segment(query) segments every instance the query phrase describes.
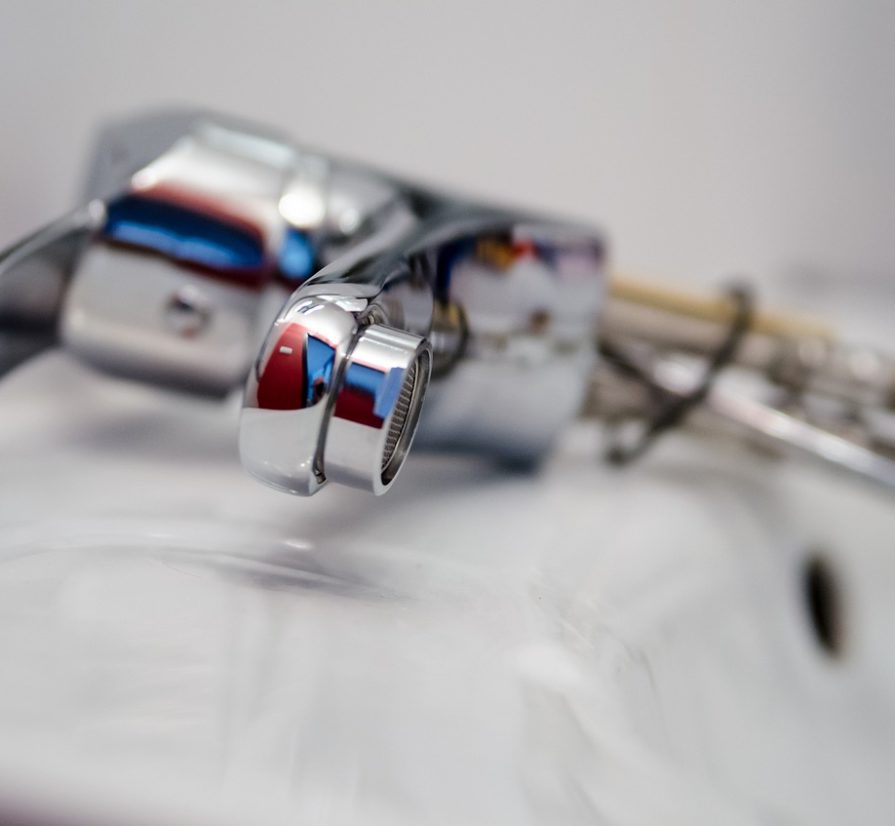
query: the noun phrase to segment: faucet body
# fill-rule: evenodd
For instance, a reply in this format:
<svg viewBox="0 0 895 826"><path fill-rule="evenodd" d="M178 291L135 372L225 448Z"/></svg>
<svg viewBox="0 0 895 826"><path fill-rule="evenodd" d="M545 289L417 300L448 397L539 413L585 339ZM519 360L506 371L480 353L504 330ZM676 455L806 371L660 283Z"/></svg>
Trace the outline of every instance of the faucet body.
<svg viewBox="0 0 895 826"><path fill-rule="evenodd" d="M307 496L331 480L382 493L395 479L419 424L419 443L438 448L473 451L512 463L531 463L544 455L563 426L577 414L584 400L594 361L594 325L602 302L604 253L601 237L591 229L447 195L299 147L283 137L217 115L179 112L150 115L110 126L100 136L88 180L85 205L17 245L0 257L0 325L33 334L44 345L54 340L96 367L116 374L209 395L224 395L247 381L239 449L248 471L276 487Z"/></svg>

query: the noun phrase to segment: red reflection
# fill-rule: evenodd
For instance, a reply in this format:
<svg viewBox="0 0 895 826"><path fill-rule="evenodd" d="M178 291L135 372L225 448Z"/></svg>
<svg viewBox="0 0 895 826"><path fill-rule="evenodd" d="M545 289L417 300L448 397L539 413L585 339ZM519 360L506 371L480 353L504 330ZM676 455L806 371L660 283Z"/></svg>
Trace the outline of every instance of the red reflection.
<svg viewBox="0 0 895 826"><path fill-rule="evenodd" d="M258 408L274 410L296 410L304 407L305 388L304 347L306 332L302 325L295 323L289 323L278 337L258 379L257 394Z"/></svg>
<svg viewBox="0 0 895 826"><path fill-rule="evenodd" d="M335 416L349 421L376 428L380 428L383 423L383 419L374 413L375 397L366 390L346 387L339 394L334 409Z"/></svg>

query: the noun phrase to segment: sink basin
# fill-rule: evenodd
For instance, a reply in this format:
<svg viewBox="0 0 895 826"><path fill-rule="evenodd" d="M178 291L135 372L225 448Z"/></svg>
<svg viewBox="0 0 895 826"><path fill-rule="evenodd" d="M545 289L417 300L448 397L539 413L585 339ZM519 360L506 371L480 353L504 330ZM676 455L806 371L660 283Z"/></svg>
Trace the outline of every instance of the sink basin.
<svg viewBox="0 0 895 826"><path fill-rule="evenodd" d="M243 474L234 450L238 404L203 402L96 375L59 352L25 365L0 383L0 733L0 808L37 813L49 822L138 823L586 824L891 823L895 810L895 660L892 656L895 510L889 498L785 462L674 435L639 464L620 472L600 464L598 433L585 423L572 428L549 463L531 475L513 474L471 458L415 454L386 498L332 488L306 501L265 489Z"/></svg>

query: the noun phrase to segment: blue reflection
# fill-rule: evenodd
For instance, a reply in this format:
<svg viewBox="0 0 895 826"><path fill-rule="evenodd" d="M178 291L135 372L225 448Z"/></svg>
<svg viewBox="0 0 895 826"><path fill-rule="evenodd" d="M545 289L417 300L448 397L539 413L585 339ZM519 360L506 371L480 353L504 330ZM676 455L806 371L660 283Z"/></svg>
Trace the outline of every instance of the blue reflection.
<svg viewBox="0 0 895 826"><path fill-rule="evenodd" d="M281 273L289 280L302 281L312 274L314 266L314 255L312 246L306 235L293 228L288 228L279 255L278 262Z"/></svg>
<svg viewBox="0 0 895 826"><path fill-rule="evenodd" d="M379 370L352 362L347 371L345 379L347 386L354 390L362 391L373 398L373 413L381 419L385 419L393 408L399 396L403 384L404 372L401 368L392 368L385 375Z"/></svg>
<svg viewBox="0 0 895 826"><path fill-rule="evenodd" d="M436 266L436 272L434 288L436 298L443 300L449 300L451 280L455 266L473 253L475 248L475 240L468 238L464 238L445 245L438 252Z"/></svg>
<svg viewBox="0 0 895 826"><path fill-rule="evenodd" d="M305 400L306 406L311 406L319 400L320 396L330 384L335 356L335 351L333 347L312 335L308 335L306 342L306 385Z"/></svg>
<svg viewBox="0 0 895 826"><path fill-rule="evenodd" d="M400 368L393 368L386 374L384 382L382 382L375 400L374 409L374 414L384 419L396 404L401 391L404 379L404 371Z"/></svg>
<svg viewBox="0 0 895 826"><path fill-rule="evenodd" d="M191 263L218 270L253 269L262 267L264 258L261 243L247 231L192 210L165 202L133 196L125 196L108 206L105 234L110 239L154 250L176 260Z"/></svg>
<svg viewBox="0 0 895 826"><path fill-rule="evenodd" d="M375 369L356 363L351 363L346 374L346 384L353 389L362 391L371 396L375 397L379 390L382 378L381 372Z"/></svg>

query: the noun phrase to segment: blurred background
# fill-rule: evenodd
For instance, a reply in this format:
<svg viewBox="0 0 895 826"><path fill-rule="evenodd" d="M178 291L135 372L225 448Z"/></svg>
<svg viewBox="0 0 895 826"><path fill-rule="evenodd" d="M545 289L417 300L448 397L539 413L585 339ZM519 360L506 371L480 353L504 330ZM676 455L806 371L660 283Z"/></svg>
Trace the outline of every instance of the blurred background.
<svg viewBox="0 0 895 826"><path fill-rule="evenodd" d="M66 209L75 200L92 134L98 121L153 105L179 103L212 107L281 127L303 142L473 193L591 219L608 230L618 268L655 277L712 284L732 274L750 273L791 304L830 307L830 291L849 293L849 303L861 303L855 285L890 285L895 268L895 246L890 241L895 204L895 51L892 47L895 6L882 0L791 0L777 4L706 0L589 2L280 2L60 2L1 0L0 95L4 107L0 161L0 245Z"/></svg>

